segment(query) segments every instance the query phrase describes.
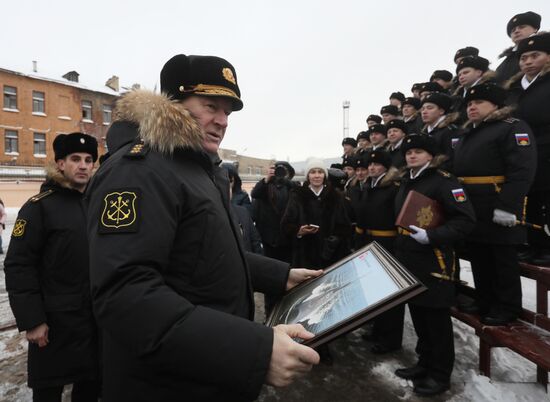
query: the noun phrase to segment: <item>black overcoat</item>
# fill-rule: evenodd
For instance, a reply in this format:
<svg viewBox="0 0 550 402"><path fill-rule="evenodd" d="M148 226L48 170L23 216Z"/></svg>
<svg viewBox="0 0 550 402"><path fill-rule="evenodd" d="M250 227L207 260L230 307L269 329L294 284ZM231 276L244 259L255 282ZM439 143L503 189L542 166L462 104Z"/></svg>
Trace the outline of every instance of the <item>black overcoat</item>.
<svg viewBox="0 0 550 402"><path fill-rule="evenodd" d="M85 210L82 200L82 193L67 187L62 175L52 171L41 189L42 193L32 198L20 208L4 264L7 289L11 306L19 331L27 331L45 322L49 328L49 344L41 349L36 343L29 344L28 357L28 386L38 388L58 386L98 378L98 333L93 316L89 285L89 268Z"/></svg>

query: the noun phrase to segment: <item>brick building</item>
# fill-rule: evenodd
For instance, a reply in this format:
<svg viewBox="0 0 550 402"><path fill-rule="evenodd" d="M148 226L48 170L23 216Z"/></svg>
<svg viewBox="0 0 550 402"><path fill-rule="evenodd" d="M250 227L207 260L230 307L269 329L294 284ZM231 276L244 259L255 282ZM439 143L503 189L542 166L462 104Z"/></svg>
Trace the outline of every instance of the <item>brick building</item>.
<svg viewBox="0 0 550 402"><path fill-rule="evenodd" d="M28 74L0 68L0 87L2 91L2 107L0 111L0 165L25 166L43 166L48 162L53 160L53 140L58 134L79 131L95 136L100 146L99 154L105 153L103 140L111 120L113 105L120 94L117 76L107 81L105 86L98 88L87 86L79 82L78 72L72 71L59 78L43 77L35 72Z"/></svg>

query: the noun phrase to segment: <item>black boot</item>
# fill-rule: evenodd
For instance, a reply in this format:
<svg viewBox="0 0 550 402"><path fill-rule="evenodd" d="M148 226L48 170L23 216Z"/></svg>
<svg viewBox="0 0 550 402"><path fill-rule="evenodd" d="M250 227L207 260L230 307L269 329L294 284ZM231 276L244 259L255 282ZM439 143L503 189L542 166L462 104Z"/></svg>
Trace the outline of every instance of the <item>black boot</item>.
<svg viewBox="0 0 550 402"><path fill-rule="evenodd" d="M416 365L411 367L405 368L400 368L395 371L395 375L396 375L401 378L409 380L418 379L423 378L427 376L427 370L423 367Z"/></svg>
<svg viewBox="0 0 550 402"><path fill-rule="evenodd" d="M450 381L441 382L434 379L428 376L420 380L414 382L414 387L413 391L417 394L423 396L432 396L440 394L450 389Z"/></svg>

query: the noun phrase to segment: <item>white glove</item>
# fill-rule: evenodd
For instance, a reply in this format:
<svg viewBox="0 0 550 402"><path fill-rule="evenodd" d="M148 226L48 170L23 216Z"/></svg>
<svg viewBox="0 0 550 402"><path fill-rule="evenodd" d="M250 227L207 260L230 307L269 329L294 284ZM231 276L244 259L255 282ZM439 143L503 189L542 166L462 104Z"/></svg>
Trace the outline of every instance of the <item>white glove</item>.
<svg viewBox="0 0 550 402"><path fill-rule="evenodd" d="M515 215L500 209L495 209L493 215L493 222L499 225L507 227L512 227L516 225L516 221L517 219Z"/></svg>
<svg viewBox="0 0 550 402"><path fill-rule="evenodd" d="M413 225L411 225L408 227L416 232L417 233L411 233L411 237L419 243L425 245L429 244L430 242L426 230L423 229Z"/></svg>

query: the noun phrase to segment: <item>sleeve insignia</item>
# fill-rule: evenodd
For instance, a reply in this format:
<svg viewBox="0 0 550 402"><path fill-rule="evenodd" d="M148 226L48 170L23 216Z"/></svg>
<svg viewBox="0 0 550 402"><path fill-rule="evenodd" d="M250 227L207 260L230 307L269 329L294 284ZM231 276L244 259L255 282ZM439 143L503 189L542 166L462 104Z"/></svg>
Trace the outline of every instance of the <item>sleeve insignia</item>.
<svg viewBox="0 0 550 402"><path fill-rule="evenodd" d="M455 189L451 190L453 196L456 202L465 202L467 199L466 195L463 189L461 188L457 189Z"/></svg>
<svg viewBox="0 0 550 402"><path fill-rule="evenodd" d="M104 196L103 209L100 219L99 226L99 233L134 233L138 231L139 226L140 189L120 189L122 190L110 192Z"/></svg>
<svg viewBox="0 0 550 402"><path fill-rule="evenodd" d="M17 219L14 225L14 227L12 233L12 237L23 237L25 233L25 229L27 222L26 220L22 219Z"/></svg>
<svg viewBox="0 0 550 402"><path fill-rule="evenodd" d="M517 145L522 146L529 146L530 144L530 139L528 133L518 133L513 135L515 135L515 137Z"/></svg>

